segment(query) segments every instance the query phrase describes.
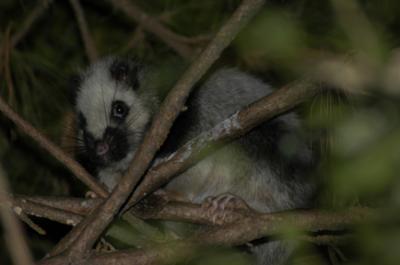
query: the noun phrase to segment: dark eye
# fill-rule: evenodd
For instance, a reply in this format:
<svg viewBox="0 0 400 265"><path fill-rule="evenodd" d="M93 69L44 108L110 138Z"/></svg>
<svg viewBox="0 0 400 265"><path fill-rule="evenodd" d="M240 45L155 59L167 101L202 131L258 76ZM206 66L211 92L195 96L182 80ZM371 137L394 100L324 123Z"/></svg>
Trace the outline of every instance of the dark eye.
<svg viewBox="0 0 400 265"><path fill-rule="evenodd" d="M120 121L124 120L127 115L129 111L129 109L127 105L124 102L120 101L116 101L112 103L111 117L115 120Z"/></svg>

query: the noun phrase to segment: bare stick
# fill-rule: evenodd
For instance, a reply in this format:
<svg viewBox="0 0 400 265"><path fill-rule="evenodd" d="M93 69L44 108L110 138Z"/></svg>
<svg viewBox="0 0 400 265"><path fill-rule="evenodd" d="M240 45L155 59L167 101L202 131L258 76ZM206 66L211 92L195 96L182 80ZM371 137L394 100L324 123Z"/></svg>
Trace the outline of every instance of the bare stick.
<svg viewBox="0 0 400 265"><path fill-rule="evenodd" d="M83 11L81 6L79 2L79 0L70 0L70 2L73 8L79 27L82 39L84 43L85 49L90 62L93 63L98 57L98 55L97 50L90 32L88 28L87 22Z"/></svg>
<svg viewBox="0 0 400 265"><path fill-rule="evenodd" d="M147 31L152 33L159 38L180 55L184 58L188 59L192 59L193 55L193 52L190 47L180 41L181 37L167 28L156 19L152 17L147 14L137 6L132 3L132 1L122 0L109 0L114 6L122 11L137 22L141 27Z"/></svg>
<svg viewBox="0 0 400 265"><path fill-rule="evenodd" d="M7 204L10 201L8 195L8 184L4 172L0 164L0 208L1 218L4 226L3 226L6 239L6 243L8 244L12 259L16 265L34 265L33 260L26 242L21 225Z"/></svg>
<svg viewBox="0 0 400 265"><path fill-rule="evenodd" d="M69 212L48 206L30 201L25 199L17 198L12 201L14 209L15 210L21 211L29 215L32 215L37 217L46 218L50 220L58 222L63 224L75 226L77 224L83 219L82 216Z"/></svg>
<svg viewBox="0 0 400 265"><path fill-rule="evenodd" d="M10 59L12 51L12 49L10 41L10 27L8 27L5 36L3 40L3 54L4 58L0 58L3 59L4 74L7 85L8 91L8 102L13 103L15 95L14 90L13 80L11 70L11 64Z"/></svg>
<svg viewBox="0 0 400 265"><path fill-rule="evenodd" d="M69 250L69 257L80 258L90 249L113 218L122 205L126 200L133 189L150 164L154 156L166 138L174 120L179 114L193 86L202 76L226 48L241 29L263 5L264 0L244 0L240 6L217 34L215 38L199 57L191 66L170 92L160 108L159 112L154 119L151 127L146 135L142 144L136 154L128 170L105 203L100 206L95 212L88 217L90 225L86 225L82 232ZM81 229L79 224L76 230Z"/></svg>
<svg viewBox="0 0 400 265"><path fill-rule="evenodd" d="M24 21L20 29L12 38L11 42L11 46L14 47L22 40L29 31L34 23L39 19L51 3L54 0L40 0L36 6L29 15Z"/></svg>
<svg viewBox="0 0 400 265"><path fill-rule="evenodd" d="M88 214L93 210L101 203L104 201L100 198L91 199L85 198L70 197L50 196L23 196L19 195L14 197L17 201L26 201L33 202L39 205L47 206L51 208L59 209L64 211L74 213L80 215L84 215Z"/></svg>
<svg viewBox="0 0 400 265"><path fill-rule="evenodd" d="M236 138L246 133L261 123L293 108L318 93L320 90L319 86L309 82L297 82L279 89L271 94L255 102L218 124L211 130L203 133L188 142L167 159L150 170L145 176L143 181L135 191L125 208L129 208L145 196L151 193L169 181L178 174L181 173L194 164L205 155L203 151L207 150L207 155L212 150L216 149Z"/></svg>
<svg viewBox="0 0 400 265"><path fill-rule="evenodd" d="M0 97L0 111L9 119L20 128L23 132L29 136L38 143L41 147L47 151L55 158L68 168L73 174L90 188L94 192L101 197L105 198L109 194L106 190L102 185L98 183L96 179L89 174L82 166L69 156L63 152L60 148L47 138L30 124L19 116L16 112L12 110L10 106Z"/></svg>
<svg viewBox="0 0 400 265"><path fill-rule="evenodd" d="M46 235L46 231L41 227L32 221L28 215L23 212L17 212L14 207L14 212L18 215L21 221L23 222L33 230L40 235Z"/></svg>

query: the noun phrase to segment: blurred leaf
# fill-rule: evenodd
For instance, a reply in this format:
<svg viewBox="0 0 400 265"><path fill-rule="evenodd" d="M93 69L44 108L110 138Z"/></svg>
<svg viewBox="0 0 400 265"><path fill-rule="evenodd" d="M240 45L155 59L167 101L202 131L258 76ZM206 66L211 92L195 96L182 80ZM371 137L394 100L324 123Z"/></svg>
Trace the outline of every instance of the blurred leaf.
<svg viewBox="0 0 400 265"><path fill-rule="evenodd" d="M289 65L301 55L305 46L305 36L299 21L295 21L293 17L288 14L278 10L270 10L260 13L245 29L238 37L235 43L239 53L244 59L248 58L250 60L271 60L279 61L280 64L285 64Z"/></svg>

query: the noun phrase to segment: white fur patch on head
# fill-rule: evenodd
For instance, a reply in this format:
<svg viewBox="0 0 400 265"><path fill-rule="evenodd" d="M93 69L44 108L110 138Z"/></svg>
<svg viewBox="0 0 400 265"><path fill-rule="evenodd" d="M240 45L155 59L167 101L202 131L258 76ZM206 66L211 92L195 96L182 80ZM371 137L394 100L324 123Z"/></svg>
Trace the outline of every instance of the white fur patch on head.
<svg viewBox="0 0 400 265"><path fill-rule="evenodd" d="M117 126L110 116L111 109L113 101L123 101L130 109L125 121L130 131L142 131L150 118L150 114L134 89L124 82L120 82L113 79L110 72L110 67L116 58L108 57L91 66L83 75L81 85L77 93L76 102L76 109L81 112L86 121L86 130L96 139L101 139L107 127L115 127Z"/></svg>

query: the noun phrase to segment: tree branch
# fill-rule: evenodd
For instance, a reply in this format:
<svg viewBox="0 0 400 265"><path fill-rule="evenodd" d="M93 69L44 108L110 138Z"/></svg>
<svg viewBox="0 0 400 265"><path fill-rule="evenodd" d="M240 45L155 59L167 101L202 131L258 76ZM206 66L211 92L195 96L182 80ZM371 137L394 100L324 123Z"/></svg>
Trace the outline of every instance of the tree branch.
<svg viewBox="0 0 400 265"><path fill-rule="evenodd" d="M181 41L182 37L167 28L156 19L152 17L147 14L137 6L130 1L124 0L110 0L110 1L114 7L121 10L127 15L138 23L141 27L147 31L152 33L159 38L175 51L182 57L186 59L192 59L194 54L191 48Z"/></svg>
<svg viewBox="0 0 400 265"><path fill-rule="evenodd" d="M11 253L11 257L16 265L34 265L33 260L25 239L22 228L18 220L7 204L10 200L8 194L8 184L2 167L0 164L0 216L2 220L3 224L3 230L6 238L6 242L8 246Z"/></svg>
<svg viewBox="0 0 400 265"><path fill-rule="evenodd" d="M59 209L64 211L73 213L79 215L87 215L101 203L104 201L100 198L94 198L96 199L88 198L67 197L53 196L24 196L18 195L13 198L20 202L27 201L52 208Z"/></svg>
<svg viewBox="0 0 400 265"><path fill-rule="evenodd" d="M79 2L79 0L70 0L71 5L74 11L79 27L79 28L81 35L89 61L92 63L98 58L98 53L92 37L90 32L88 28L87 22L83 11L81 6Z"/></svg>
<svg viewBox="0 0 400 265"><path fill-rule="evenodd" d="M44 13L53 0L40 0L36 6L24 21L21 27L17 33L12 37L11 42L11 46L14 47L24 38L31 28L32 26Z"/></svg>
<svg viewBox="0 0 400 265"><path fill-rule="evenodd" d="M62 210L39 203L34 202L29 200L17 197L12 200L14 209L18 209L18 208L28 215L32 215L38 217L44 218L64 224L74 226L80 222L83 218L79 215L71 212L67 212L66 210Z"/></svg>

